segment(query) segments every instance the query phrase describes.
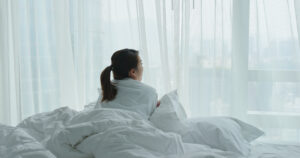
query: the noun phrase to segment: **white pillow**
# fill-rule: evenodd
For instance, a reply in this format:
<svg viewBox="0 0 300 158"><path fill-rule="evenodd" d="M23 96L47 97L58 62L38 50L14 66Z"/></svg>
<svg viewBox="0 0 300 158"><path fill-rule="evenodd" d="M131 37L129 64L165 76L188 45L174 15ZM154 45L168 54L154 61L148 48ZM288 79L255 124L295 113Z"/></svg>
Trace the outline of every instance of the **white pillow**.
<svg viewBox="0 0 300 158"><path fill-rule="evenodd" d="M160 100L160 106L156 108L152 114L149 119L156 127L164 131L169 132L174 132L178 133L179 132L183 129L182 127L184 126L183 121L186 120L187 116L184 110L184 109L179 101L177 93L177 90L175 90L170 92L163 96Z"/></svg>
<svg viewBox="0 0 300 158"><path fill-rule="evenodd" d="M149 120L158 128L166 132L173 132L181 135L183 142L187 143L191 143L208 145L214 148L220 149L226 151L230 151L238 153L242 155L248 155L250 150L250 142L254 140L264 134L264 132L255 127L251 125L234 118L224 117L212 117L192 119L186 119L186 114L183 108L178 99L176 90L169 93L162 97L160 101L161 103L159 107L155 109L155 110Z"/></svg>
<svg viewBox="0 0 300 158"><path fill-rule="evenodd" d="M264 134L264 132L255 127L251 125L241 121L235 118L225 117L210 117L208 118L199 118L191 120L186 121L187 128L184 132L180 133L184 142L209 145L211 147L219 149L226 151L230 151L238 153L242 155L247 156L250 152L250 142Z"/></svg>

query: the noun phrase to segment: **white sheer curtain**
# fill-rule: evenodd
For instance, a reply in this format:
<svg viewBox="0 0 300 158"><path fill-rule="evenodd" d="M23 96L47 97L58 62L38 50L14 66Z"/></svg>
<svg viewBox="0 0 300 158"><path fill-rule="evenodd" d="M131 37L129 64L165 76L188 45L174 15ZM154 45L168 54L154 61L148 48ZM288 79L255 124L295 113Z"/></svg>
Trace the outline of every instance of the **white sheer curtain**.
<svg viewBox="0 0 300 158"><path fill-rule="evenodd" d="M153 0L91 0L17 1L1 0L0 5L0 69L0 123L15 124L26 117L38 112L48 111L61 106L69 106L76 109L80 109L86 104L97 99L99 85L99 76L103 68L110 64L110 56L114 51L124 48L139 49L144 63L145 72L143 81L156 88L160 96L169 91L177 88L181 99L190 117L223 115L237 117L258 126L267 132L266 139L274 139L290 141L300 141L300 127L298 122L300 111L300 96L299 75L300 58L299 53L300 3L296 0Z"/></svg>
<svg viewBox="0 0 300 158"><path fill-rule="evenodd" d="M110 56L115 50L128 47L138 49L137 14L137 7L135 1L101 1L97 0L85 1L78 0L72 1L62 0L46 1L16 1L4 0L0 2L1 17L0 36L1 81L1 90L0 119L2 123L12 124L16 124L21 120L31 115L39 112L48 111L63 106L69 106L76 109L82 109L84 105L97 99L98 95L99 81L99 77L101 72L104 67L110 64Z"/></svg>
<svg viewBox="0 0 300 158"><path fill-rule="evenodd" d="M295 0L250 0L249 40L248 73L248 111L249 120L264 128L270 139L282 139L288 141L300 141L300 127L298 122L300 117L300 93L299 89L300 73L299 27L299 1Z"/></svg>

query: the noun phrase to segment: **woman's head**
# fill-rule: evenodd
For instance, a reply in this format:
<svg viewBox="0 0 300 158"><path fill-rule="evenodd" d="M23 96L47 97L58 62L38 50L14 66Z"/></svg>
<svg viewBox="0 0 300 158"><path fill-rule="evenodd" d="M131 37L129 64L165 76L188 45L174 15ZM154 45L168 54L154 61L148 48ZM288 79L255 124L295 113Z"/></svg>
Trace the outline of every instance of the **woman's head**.
<svg viewBox="0 0 300 158"><path fill-rule="evenodd" d="M110 79L110 73L112 70L113 74L115 80L121 80L125 78L131 78L135 80L141 81L142 79L143 70L142 63L137 50L129 49L123 49L117 51L112 55L111 60L111 65L105 68L101 74L100 80L101 79L102 92L103 96L102 101L109 101L114 99L117 93L116 87L113 85Z"/></svg>

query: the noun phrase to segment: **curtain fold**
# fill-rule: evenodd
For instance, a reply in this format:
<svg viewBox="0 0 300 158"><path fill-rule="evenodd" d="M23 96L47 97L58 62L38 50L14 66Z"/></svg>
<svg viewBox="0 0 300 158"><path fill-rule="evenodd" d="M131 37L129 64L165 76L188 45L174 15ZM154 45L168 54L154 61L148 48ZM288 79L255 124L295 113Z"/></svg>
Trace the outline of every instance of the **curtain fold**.
<svg viewBox="0 0 300 158"><path fill-rule="evenodd" d="M297 29L298 41L300 42L299 40L300 34L300 2L296 0L294 0L294 8L291 8L291 12L293 12L294 10L296 17L296 21ZM298 44L300 45L300 43Z"/></svg>
<svg viewBox="0 0 300 158"><path fill-rule="evenodd" d="M21 110L19 106L21 104L20 83L20 65L19 61L20 61L19 55L20 51L20 44L18 40L18 31L16 28L18 24L17 17L18 10L14 7L15 3L8 1L1 1L1 12L0 17L1 25L1 43L0 47L1 51L1 92L1 115L6 122L11 123L17 123L20 119Z"/></svg>
<svg viewBox="0 0 300 158"><path fill-rule="evenodd" d="M63 0L65 1L55 0L52 5L53 6L52 10L54 14L53 17L54 22L52 23L54 28L54 41L55 41L54 45L55 49L54 50L57 63L58 70L57 77L58 81L60 105L69 105L73 106L77 109L80 108L76 106L84 104L84 102L79 103L79 98L83 98L85 97L84 93L81 93L78 88L82 85L82 77L76 75L76 72L74 60L74 54L72 48L71 34L70 25L70 18L69 1ZM86 75L83 70L82 75ZM80 56L84 59L86 56ZM85 91L82 88L81 90L83 92Z"/></svg>
<svg viewBox="0 0 300 158"><path fill-rule="evenodd" d="M232 92L233 84L232 61L233 53L232 46L234 45L232 39L233 30L232 13L232 5L233 1L229 0L225 1L213 1L204 0L197 2L196 0L193 9L189 9L190 13L190 23L188 27L189 34L188 53L188 58L185 65L188 69L188 75L189 91L189 95L188 97L191 114L192 117L218 115L232 115L233 108L232 103L234 98Z"/></svg>
<svg viewBox="0 0 300 158"><path fill-rule="evenodd" d="M232 66L231 70L232 78L232 102L231 115L237 117L241 119L245 119L247 109L248 83L248 59L249 27L249 0L240 1L238 0L233 0L232 23L232 60Z"/></svg>

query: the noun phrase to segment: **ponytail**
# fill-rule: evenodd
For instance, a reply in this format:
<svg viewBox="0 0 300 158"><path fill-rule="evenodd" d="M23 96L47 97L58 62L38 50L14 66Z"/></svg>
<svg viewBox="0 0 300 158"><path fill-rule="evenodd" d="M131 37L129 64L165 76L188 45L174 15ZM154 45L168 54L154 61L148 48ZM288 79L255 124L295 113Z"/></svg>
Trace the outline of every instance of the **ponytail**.
<svg viewBox="0 0 300 158"><path fill-rule="evenodd" d="M107 67L102 71L100 79L101 80L102 94L103 96L101 102L113 100L115 97L117 93L117 90L115 85L113 85L110 79L110 73L112 69L112 66L109 66Z"/></svg>
<svg viewBox="0 0 300 158"><path fill-rule="evenodd" d="M123 49L118 51L117 51L112 55L111 60L111 66L106 67L102 72L100 78L101 85L102 89L102 98L101 102L114 100L113 99L116 97L117 93L117 87L111 82L110 77L111 71L113 71L113 75L115 80L121 80L129 77L129 72L132 68L136 69L138 65L138 58L139 58L137 50L129 49Z"/></svg>

